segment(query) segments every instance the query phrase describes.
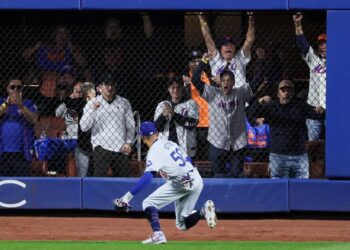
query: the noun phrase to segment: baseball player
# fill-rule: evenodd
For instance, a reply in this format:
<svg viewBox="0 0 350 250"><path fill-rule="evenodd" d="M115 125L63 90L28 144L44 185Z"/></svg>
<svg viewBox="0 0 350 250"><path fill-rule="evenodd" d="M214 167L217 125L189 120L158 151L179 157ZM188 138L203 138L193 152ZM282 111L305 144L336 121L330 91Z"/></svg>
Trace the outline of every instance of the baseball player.
<svg viewBox="0 0 350 250"><path fill-rule="evenodd" d="M296 36L298 45L302 53L303 60L306 62L310 70L309 92L308 93L307 103L319 109L326 110L326 67L327 45L326 47L327 35L325 34L320 34L317 39L317 49L315 50L311 47L306 38L303 31L302 25L302 21L303 17L301 13L297 13L296 15L293 15ZM306 123L308 130L309 141L315 141L320 140L321 134L324 129L324 121L317 120L311 119L307 119Z"/></svg>
<svg viewBox="0 0 350 250"><path fill-rule="evenodd" d="M153 122L146 121L140 125L139 133L143 141L149 148L146 163L146 168L144 174L130 191L120 198L113 200L113 203L116 209L127 211L131 208L129 201L145 186L150 182L157 172L167 181L144 200L142 205L154 233L147 239L142 242L144 244L159 244L166 243L166 239L164 234L161 230L159 221L158 210L173 202L175 203L176 226L181 230L187 230L195 225L203 217L205 217L210 228L216 228L217 220L214 203L210 200L206 201L201 210L197 211L193 210L195 206L203 187L203 181L197 169L191 163L187 154L175 143L171 141L158 139L158 133Z"/></svg>

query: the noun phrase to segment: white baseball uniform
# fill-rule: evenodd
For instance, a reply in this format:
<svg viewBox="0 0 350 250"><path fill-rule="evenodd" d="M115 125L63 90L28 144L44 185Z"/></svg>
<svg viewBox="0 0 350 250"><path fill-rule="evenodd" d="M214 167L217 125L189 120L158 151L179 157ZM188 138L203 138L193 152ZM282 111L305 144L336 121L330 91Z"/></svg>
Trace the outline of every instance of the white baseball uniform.
<svg viewBox="0 0 350 250"><path fill-rule="evenodd" d="M320 58L315 52L311 46L309 46L309 52L303 58L309 67L310 71L309 91L307 100L308 104L317 107L321 106L326 110L326 58Z"/></svg>
<svg viewBox="0 0 350 250"><path fill-rule="evenodd" d="M175 143L171 141L159 139L153 143L148 152L146 162L147 166L144 172L159 172L161 176L167 180L165 184L160 187L147 197L143 202L143 209L152 206L158 209L160 209L173 202L175 203L176 226L181 230L186 230L185 218L190 215L194 208L201 192L203 187L203 181L198 171L191 163L187 154Z"/></svg>

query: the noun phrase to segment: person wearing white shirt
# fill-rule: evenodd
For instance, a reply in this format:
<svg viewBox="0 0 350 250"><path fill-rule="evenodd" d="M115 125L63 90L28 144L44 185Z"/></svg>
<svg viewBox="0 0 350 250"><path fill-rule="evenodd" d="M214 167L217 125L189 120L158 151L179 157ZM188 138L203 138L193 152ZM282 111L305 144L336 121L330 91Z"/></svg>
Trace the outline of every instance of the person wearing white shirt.
<svg viewBox="0 0 350 250"><path fill-rule="evenodd" d="M115 87L112 83L112 79L103 80L99 85L98 89L101 94L95 98L90 99L84 108L84 112L80 122L80 124L82 131L87 131L91 129L91 141L93 148L93 176L107 176L109 166L111 166L113 176L128 176L129 172L129 155L131 151L132 142L134 138L135 130L135 122L132 109L129 101L121 96L115 94Z"/></svg>
<svg viewBox="0 0 350 250"><path fill-rule="evenodd" d="M255 38L255 28L254 23L255 19L253 13L249 11L248 16L248 29L245 41L241 49L238 50L236 45L232 37L228 36L224 37L220 45L220 51L218 50L214 41L211 34L210 29L206 20L202 14L198 15L201 27L202 32L208 51L212 58L210 61L211 73L216 83L219 83L219 76L222 71L227 69L233 72L235 76L236 82L235 87L240 87L246 84L246 65L250 62L251 56L251 51Z"/></svg>
<svg viewBox="0 0 350 250"><path fill-rule="evenodd" d="M303 31L302 25L302 21L303 17L300 12L295 15L293 15L296 36L298 45L302 53L302 58L307 64L310 70L309 90L308 93L307 103L319 109L326 110L326 67L327 45L326 46L327 38L327 34L320 34L317 38L317 49L314 50L307 41ZM307 119L306 124L308 129L308 133L309 141L316 141L321 139L321 135L325 128L325 124L323 120Z"/></svg>

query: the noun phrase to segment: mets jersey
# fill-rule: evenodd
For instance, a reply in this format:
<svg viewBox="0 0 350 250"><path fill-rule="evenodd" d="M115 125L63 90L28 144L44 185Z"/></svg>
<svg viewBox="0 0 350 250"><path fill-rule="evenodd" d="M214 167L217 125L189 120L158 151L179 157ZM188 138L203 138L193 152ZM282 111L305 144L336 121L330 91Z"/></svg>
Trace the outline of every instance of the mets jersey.
<svg viewBox="0 0 350 250"><path fill-rule="evenodd" d="M303 59L305 60L308 65L310 69L310 74L309 91L307 101L310 105L317 107L322 106L320 107L326 108L326 58L320 58L315 52L311 46L309 46L309 51Z"/></svg>
<svg viewBox="0 0 350 250"><path fill-rule="evenodd" d="M233 58L229 63L229 65L227 65L228 62L223 58L218 50L217 49L216 55L211 61L210 59L210 64L212 76L217 76L226 68L224 67L228 67L228 69L234 73L235 77L235 87L240 87L246 84L246 67L247 65L250 61L250 56L248 56L244 55L243 49L239 49Z"/></svg>
<svg viewBox="0 0 350 250"><path fill-rule="evenodd" d="M155 141L148 151L146 163L147 165L145 172L153 172L151 171L159 172L162 177L166 179L172 179L177 177L182 176L191 171L193 171L194 168L190 161L190 159L186 153L175 143L171 141L158 139L159 140Z"/></svg>

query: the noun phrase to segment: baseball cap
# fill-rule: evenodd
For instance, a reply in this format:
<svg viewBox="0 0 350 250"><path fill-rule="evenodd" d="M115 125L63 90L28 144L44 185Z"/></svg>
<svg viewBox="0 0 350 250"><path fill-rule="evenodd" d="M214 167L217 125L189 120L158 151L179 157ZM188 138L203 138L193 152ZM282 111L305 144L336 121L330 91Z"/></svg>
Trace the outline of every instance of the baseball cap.
<svg viewBox="0 0 350 250"><path fill-rule="evenodd" d="M192 61L197 59L201 59L203 55L203 53L199 50L192 50L189 57L189 61Z"/></svg>
<svg viewBox="0 0 350 250"><path fill-rule="evenodd" d="M234 39L230 36L226 36L221 40L220 47L221 47L230 43L234 45L235 45L235 43Z"/></svg>
<svg viewBox="0 0 350 250"><path fill-rule="evenodd" d="M327 35L325 34L320 34L317 39L317 41L326 41L327 39Z"/></svg>
<svg viewBox="0 0 350 250"><path fill-rule="evenodd" d="M282 80L279 84L278 88L279 90L285 87L293 88L294 90L294 84L289 80Z"/></svg>
<svg viewBox="0 0 350 250"><path fill-rule="evenodd" d="M150 121L144 121L146 122L142 122L140 127L139 130L139 134L142 136L150 136L157 133L157 130L155 126L154 122Z"/></svg>

